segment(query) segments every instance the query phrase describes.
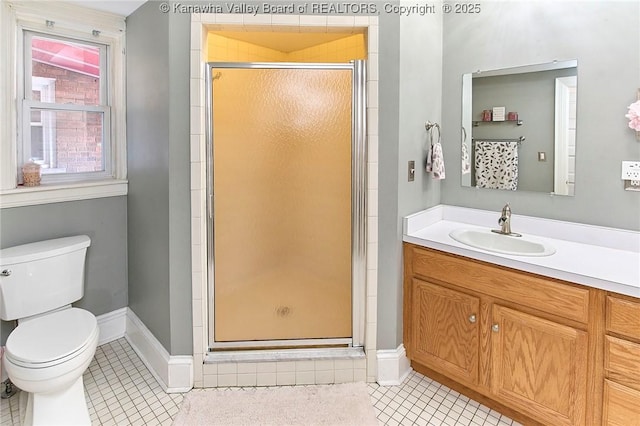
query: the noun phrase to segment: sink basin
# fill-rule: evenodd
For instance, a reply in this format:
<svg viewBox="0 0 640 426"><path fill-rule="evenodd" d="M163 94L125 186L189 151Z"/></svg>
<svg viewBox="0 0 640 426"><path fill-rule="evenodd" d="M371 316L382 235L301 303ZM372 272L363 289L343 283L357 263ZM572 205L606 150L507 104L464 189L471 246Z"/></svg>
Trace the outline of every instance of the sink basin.
<svg viewBox="0 0 640 426"><path fill-rule="evenodd" d="M500 234L486 230L462 229L458 229L450 232L450 237L459 242L473 247L504 254L526 256L548 256L555 253L555 248L541 242L528 239L524 237L519 237Z"/></svg>

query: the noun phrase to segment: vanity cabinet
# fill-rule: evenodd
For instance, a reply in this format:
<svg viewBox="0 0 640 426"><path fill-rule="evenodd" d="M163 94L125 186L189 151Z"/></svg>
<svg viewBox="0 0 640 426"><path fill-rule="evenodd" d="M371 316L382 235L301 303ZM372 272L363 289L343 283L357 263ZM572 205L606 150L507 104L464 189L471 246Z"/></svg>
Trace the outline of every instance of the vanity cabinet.
<svg viewBox="0 0 640 426"><path fill-rule="evenodd" d="M591 291L586 288L453 255L404 243L405 276L404 283L404 339L406 351L414 369L438 379L442 376L450 381L446 383L464 394L467 389L484 403L497 402L496 408L512 410L506 412L528 424L569 425L599 424L599 411L587 404L588 398L594 398L598 388L598 376L588 369L595 369L597 359L590 355L590 347L597 345L597 340L590 340L589 329L594 313L590 309Z"/></svg>
<svg viewBox="0 0 640 426"><path fill-rule="evenodd" d="M604 369L605 373L603 403L603 424L607 425L632 426L640 426L640 300L613 294L608 294L606 300L606 334L604 342Z"/></svg>

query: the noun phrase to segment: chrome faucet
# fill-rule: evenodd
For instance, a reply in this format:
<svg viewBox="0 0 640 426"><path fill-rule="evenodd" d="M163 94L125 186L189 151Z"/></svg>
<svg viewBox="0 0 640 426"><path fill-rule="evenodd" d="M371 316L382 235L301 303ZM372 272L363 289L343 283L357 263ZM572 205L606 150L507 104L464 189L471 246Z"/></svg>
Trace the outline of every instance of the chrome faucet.
<svg viewBox="0 0 640 426"><path fill-rule="evenodd" d="M511 226L510 222L511 218L511 210L508 202L503 208L501 213L501 217L499 218L498 223L501 226L500 230L495 229L491 231L500 234L518 237L522 235L511 231Z"/></svg>

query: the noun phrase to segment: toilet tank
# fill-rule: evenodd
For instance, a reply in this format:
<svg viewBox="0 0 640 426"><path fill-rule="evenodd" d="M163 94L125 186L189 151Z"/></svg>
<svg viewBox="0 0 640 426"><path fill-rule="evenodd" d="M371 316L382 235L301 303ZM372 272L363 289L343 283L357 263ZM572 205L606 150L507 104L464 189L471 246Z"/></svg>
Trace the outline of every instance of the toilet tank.
<svg viewBox="0 0 640 426"><path fill-rule="evenodd" d="M62 307L82 298L84 293L84 267L87 248L90 244L90 239L86 234L43 241L1 249L0 254L0 319L5 320L13 320L25 318Z"/></svg>

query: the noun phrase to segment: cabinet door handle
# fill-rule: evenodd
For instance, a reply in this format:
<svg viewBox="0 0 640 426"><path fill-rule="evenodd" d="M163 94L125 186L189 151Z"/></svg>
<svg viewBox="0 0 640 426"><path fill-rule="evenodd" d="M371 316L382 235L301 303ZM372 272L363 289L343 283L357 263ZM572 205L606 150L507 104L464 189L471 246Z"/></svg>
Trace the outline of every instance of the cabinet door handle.
<svg viewBox="0 0 640 426"><path fill-rule="evenodd" d="M499 332L499 324L493 324L491 328L493 332Z"/></svg>
<svg viewBox="0 0 640 426"><path fill-rule="evenodd" d="M473 324L474 323L476 323L477 319L475 314L473 314L468 317L469 322Z"/></svg>

